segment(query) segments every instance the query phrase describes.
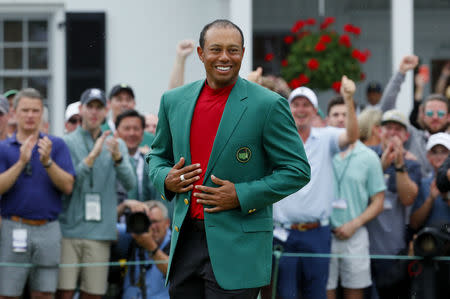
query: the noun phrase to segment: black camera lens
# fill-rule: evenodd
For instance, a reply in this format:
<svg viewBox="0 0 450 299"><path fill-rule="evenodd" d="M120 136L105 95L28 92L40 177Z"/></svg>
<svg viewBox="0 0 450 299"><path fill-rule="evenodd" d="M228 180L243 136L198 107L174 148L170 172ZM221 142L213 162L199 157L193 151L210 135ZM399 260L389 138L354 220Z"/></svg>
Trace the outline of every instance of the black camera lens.
<svg viewBox="0 0 450 299"><path fill-rule="evenodd" d="M137 212L135 213L125 213L126 217L127 232L131 233L140 234L147 232L151 224L151 222L146 213L142 212Z"/></svg>

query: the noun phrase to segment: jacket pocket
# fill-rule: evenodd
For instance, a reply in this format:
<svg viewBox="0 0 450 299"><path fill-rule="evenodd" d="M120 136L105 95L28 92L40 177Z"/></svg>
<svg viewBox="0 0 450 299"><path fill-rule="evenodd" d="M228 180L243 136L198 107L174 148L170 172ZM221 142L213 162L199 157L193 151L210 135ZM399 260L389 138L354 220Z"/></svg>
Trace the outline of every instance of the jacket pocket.
<svg viewBox="0 0 450 299"><path fill-rule="evenodd" d="M253 219L247 219L241 224L244 232L259 232L266 231L268 232L273 230L273 219L271 218L257 218Z"/></svg>

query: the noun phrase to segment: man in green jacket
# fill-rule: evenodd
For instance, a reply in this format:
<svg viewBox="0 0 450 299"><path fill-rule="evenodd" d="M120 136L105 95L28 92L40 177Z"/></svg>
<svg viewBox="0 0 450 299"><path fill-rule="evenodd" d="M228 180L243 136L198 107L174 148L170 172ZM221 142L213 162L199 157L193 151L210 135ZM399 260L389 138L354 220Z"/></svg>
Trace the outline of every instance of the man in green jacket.
<svg viewBox="0 0 450 299"><path fill-rule="evenodd" d="M269 284L271 275L272 233L273 228L272 204L301 188L309 182L310 168L286 100L278 95L258 85L239 78L239 71L244 52L244 39L241 29L228 20L217 20L204 27L200 35L200 46L196 49L206 71L206 79L166 92L162 97L159 114L159 121L155 139L148 157L151 178L164 200L175 200L172 236L168 276L171 298L256 298L260 287Z"/></svg>

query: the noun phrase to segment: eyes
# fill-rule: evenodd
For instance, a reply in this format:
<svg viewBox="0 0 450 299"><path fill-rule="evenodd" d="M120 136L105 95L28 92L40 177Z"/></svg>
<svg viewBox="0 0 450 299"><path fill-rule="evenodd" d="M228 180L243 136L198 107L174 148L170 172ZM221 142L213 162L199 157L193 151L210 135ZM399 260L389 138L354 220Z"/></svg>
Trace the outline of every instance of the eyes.
<svg viewBox="0 0 450 299"><path fill-rule="evenodd" d="M438 118L442 118L446 115L446 111L442 110L435 111L431 110L427 110L426 109L425 114L427 117L432 117L435 113L436 111Z"/></svg>
<svg viewBox="0 0 450 299"><path fill-rule="evenodd" d="M236 47L232 47L227 49L227 52L234 55L234 54L238 54L240 53L240 49ZM218 47L212 47L214 48L210 48L210 52L215 53L213 54L218 54L222 52L223 50L222 48Z"/></svg>

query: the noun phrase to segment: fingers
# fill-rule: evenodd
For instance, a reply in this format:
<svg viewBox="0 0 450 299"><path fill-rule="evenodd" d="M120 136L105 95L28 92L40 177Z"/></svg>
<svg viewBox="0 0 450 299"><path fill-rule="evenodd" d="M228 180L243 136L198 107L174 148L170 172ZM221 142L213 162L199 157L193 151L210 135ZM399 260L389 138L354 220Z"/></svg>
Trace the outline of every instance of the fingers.
<svg viewBox="0 0 450 299"><path fill-rule="evenodd" d="M221 186L226 184L227 182L226 180L222 180L218 178L213 175L211 175L211 178L212 182L216 184L216 185L220 185Z"/></svg>
<svg viewBox="0 0 450 299"><path fill-rule="evenodd" d="M183 166L185 162L185 158L183 157L181 157L178 163L175 164L173 168L176 169L181 169Z"/></svg>

